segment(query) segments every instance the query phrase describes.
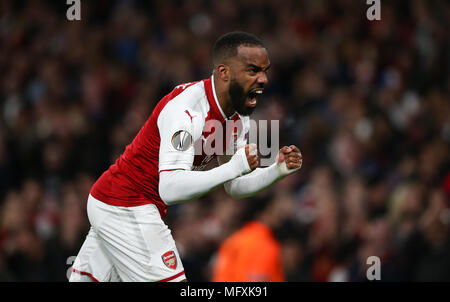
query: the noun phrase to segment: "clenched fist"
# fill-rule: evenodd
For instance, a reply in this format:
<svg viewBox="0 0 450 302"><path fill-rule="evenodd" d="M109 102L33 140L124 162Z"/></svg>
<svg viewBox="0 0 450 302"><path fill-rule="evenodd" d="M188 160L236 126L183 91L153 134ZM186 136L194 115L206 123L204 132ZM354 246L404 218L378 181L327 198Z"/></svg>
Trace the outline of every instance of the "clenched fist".
<svg viewBox="0 0 450 302"><path fill-rule="evenodd" d="M280 168L280 172L283 174L289 174L301 168L302 164L302 155L299 149L294 145L290 145L289 147L285 146L281 148L278 154L277 160L277 164L278 164Z"/></svg>
<svg viewBox="0 0 450 302"><path fill-rule="evenodd" d="M259 165L259 158L256 144L247 144L249 145L245 145L245 151L248 163L252 171L256 169Z"/></svg>

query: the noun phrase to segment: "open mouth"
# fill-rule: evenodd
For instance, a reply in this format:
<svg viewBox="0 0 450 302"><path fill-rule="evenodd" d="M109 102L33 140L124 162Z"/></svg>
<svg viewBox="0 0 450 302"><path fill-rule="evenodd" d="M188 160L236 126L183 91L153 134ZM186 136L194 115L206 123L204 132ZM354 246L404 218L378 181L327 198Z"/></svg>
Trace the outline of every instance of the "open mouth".
<svg viewBox="0 0 450 302"><path fill-rule="evenodd" d="M262 88L257 88L252 90L248 93L247 102L247 106L251 107L255 107L257 103L257 97L260 95L262 95L264 89Z"/></svg>

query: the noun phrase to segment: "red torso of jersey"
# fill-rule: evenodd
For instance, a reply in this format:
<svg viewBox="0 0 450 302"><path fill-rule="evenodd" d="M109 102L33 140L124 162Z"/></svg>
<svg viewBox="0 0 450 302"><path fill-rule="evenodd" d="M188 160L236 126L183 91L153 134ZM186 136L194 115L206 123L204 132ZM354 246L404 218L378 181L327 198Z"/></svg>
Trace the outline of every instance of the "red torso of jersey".
<svg viewBox="0 0 450 302"><path fill-rule="evenodd" d="M167 210L166 204L162 201L158 191L159 183L159 165L160 133L158 127L158 117L165 105L187 89L187 88L201 82L195 82L178 86L170 93L160 100L149 118L131 143L126 148L124 152L108 170L103 173L93 186L90 193L95 198L105 203L116 206L123 206L128 207L149 204L155 204L163 218L166 214ZM210 78L202 81L204 86L206 99L209 104L209 111L205 120L212 119L218 120L223 124L225 120L220 110L213 94L212 79ZM195 156L193 166L202 166L216 157L204 154ZM204 131L202 136L206 139L213 133ZM239 115L235 114L232 119L239 119Z"/></svg>

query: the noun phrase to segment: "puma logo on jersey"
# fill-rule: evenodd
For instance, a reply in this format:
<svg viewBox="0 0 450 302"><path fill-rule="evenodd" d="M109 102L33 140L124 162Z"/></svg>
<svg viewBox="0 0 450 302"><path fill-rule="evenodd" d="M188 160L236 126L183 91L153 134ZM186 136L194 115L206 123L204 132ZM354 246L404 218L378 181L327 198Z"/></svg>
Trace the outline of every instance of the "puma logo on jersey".
<svg viewBox="0 0 450 302"><path fill-rule="evenodd" d="M185 110L185 112L190 118L192 123L193 117L197 117L195 115L193 116L192 117L188 110Z"/></svg>

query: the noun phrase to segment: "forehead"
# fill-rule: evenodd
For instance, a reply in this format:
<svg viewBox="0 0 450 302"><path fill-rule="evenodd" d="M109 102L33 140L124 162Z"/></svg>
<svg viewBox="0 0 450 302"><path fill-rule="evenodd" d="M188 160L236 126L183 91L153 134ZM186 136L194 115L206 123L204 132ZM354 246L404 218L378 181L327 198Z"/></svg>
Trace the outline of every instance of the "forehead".
<svg viewBox="0 0 450 302"><path fill-rule="evenodd" d="M237 49L237 55L236 57L238 60L246 65L250 64L262 67L266 67L270 65L270 61L269 60L267 51L265 48L258 46L250 46L240 45Z"/></svg>

